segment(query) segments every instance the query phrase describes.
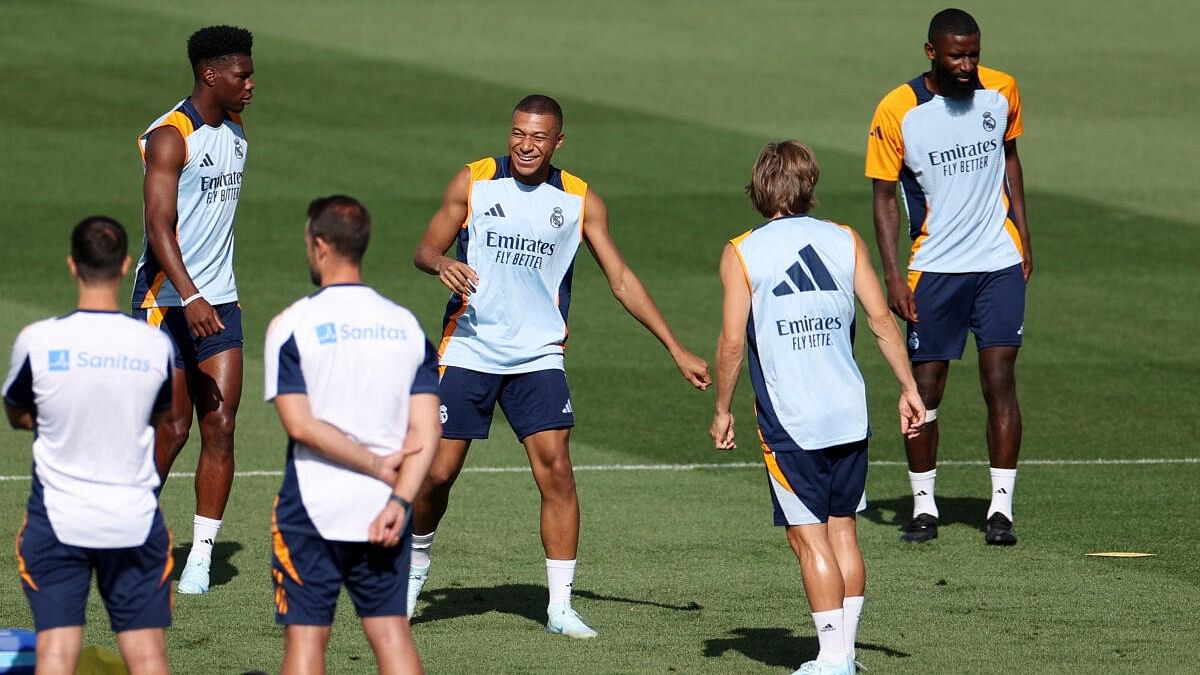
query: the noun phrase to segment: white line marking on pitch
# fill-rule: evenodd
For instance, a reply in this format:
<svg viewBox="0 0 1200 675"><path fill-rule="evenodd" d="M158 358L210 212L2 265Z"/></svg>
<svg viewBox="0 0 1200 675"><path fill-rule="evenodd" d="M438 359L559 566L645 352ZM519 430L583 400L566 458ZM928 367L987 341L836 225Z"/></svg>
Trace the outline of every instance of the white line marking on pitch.
<svg viewBox="0 0 1200 675"><path fill-rule="evenodd" d="M649 470L676 471L738 469L758 468L762 466L762 462L731 462L727 463L644 464L575 465L574 471L644 471ZM1019 465L1054 466L1150 465L1177 465L1200 464L1200 457L1180 458L1080 459L1033 459L1021 461ZM485 467L465 467L462 472L473 473L520 473L530 471L528 466ZM253 470L238 472L234 475L239 478L264 477L281 477L284 473L279 470ZM939 466L986 466L990 463L985 460L943 460L938 462ZM869 463L874 466L906 466L906 462L895 460L876 460ZM29 480L29 475L0 475L0 482ZM177 477L195 477L193 472L177 472L170 475Z"/></svg>

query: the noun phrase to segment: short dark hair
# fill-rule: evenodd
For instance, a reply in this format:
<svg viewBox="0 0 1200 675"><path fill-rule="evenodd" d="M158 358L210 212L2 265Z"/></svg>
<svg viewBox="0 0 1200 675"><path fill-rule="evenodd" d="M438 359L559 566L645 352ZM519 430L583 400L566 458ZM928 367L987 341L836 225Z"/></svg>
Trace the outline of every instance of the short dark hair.
<svg viewBox="0 0 1200 675"><path fill-rule="evenodd" d="M236 55L252 56L253 37L250 31L240 27L220 25L202 28L191 35L187 43L188 56L194 72L208 62Z"/></svg>
<svg viewBox="0 0 1200 675"><path fill-rule="evenodd" d="M794 139L775 143L769 143L763 147L753 167L752 182L744 187L754 207L765 217L769 218L779 214L796 214L808 212L815 204L815 187L820 175L820 169L814 154L809 147Z"/></svg>
<svg viewBox="0 0 1200 675"><path fill-rule="evenodd" d="M310 237L321 239L331 246L336 252L355 264L360 263L368 245L371 225L369 212L357 199L344 195L333 195L313 200L309 205L307 214Z"/></svg>
<svg viewBox="0 0 1200 675"><path fill-rule="evenodd" d="M553 115L558 121L560 130L563 125L563 112L561 107L557 101L551 97L540 94L532 94L523 98L516 106L513 112L521 112L540 115Z"/></svg>
<svg viewBox="0 0 1200 675"><path fill-rule="evenodd" d="M941 11L934 15L930 23L927 38L930 43L934 42L936 37L940 35L966 36L980 34L979 26L973 17L963 9L949 8Z"/></svg>
<svg viewBox="0 0 1200 675"><path fill-rule="evenodd" d="M120 278L122 265L127 255L127 235L123 226L113 218L100 215L85 217L74 227L71 237L71 256L75 263L77 276L84 282L109 281Z"/></svg>

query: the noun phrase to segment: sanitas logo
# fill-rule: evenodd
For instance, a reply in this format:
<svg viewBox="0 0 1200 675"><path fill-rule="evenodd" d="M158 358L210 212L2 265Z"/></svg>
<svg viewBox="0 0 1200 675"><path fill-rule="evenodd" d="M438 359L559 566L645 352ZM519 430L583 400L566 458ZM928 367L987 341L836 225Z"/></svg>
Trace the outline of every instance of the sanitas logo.
<svg viewBox="0 0 1200 675"><path fill-rule="evenodd" d="M48 354L48 369L51 371L69 371L70 367L70 350L51 350Z"/></svg>
<svg viewBox="0 0 1200 675"><path fill-rule="evenodd" d="M82 350L76 357L74 367L84 369L107 369L140 372L149 372L151 368L149 360L124 354L93 354Z"/></svg>
<svg viewBox="0 0 1200 675"><path fill-rule="evenodd" d="M405 330L381 323L373 325L359 325L326 323L316 327L317 335L319 344L332 344L342 340L402 340L406 338Z"/></svg>

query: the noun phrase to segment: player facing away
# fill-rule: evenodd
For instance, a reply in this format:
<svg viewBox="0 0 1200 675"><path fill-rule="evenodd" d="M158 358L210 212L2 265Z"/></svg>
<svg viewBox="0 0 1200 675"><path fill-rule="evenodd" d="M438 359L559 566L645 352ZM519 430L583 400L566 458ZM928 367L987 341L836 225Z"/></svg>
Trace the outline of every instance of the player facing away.
<svg viewBox="0 0 1200 675"><path fill-rule="evenodd" d="M248 148L240 117L254 90L251 33L241 28L214 26L196 31L187 42L194 78L193 93L151 124L137 140L144 164L145 235L142 255L136 270L132 303L134 316L169 334L176 347L173 405L159 425L156 443L156 464L163 481L188 438L194 409L202 442L195 477L196 502L192 546L178 585L178 593L207 593L212 551L227 502L234 473L234 426L241 395L243 366L241 313L233 269L234 224Z"/></svg>
<svg viewBox="0 0 1200 675"><path fill-rule="evenodd" d="M171 404L173 347L167 337L118 311L119 286L129 267L126 231L117 221L100 215L83 219L73 230L67 265L78 286L78 308L72 313L31 324L20 333L13 348L11 367L3 387L8 418L14 428L33 431L33 485L16 548L22 587L30 603L37 633L36 672L50 675L74 673L82 645L82 629L93 570L125 663L132 675L168 673L163 627L171 624L170 576L173 569L171 539L155 494L160 482L154 463L154 422Z"/></svg>
<svg viewBox="0 0 1200 675"><path fill-rule="evenodd" d="M452 486L462 467L472 440L487 438L495 404L499 404L526 451L541 497L541 534L545 550L549 595L547 632L585 639L597 635L570 606L579 530L579 511L568 443L574 415L564 371L563 352L575 254L581 242L586 242L605 275L617 300L666 347L684 378L701 390L710 383L706 362L681 345L644 286L623 259L609 231L605 203L583 180L552 165L550 160L563 141L563 113L557 102L544 95L529 95L513 111L507 155L482 159L467 165L450 182L413 259L418 269L437 276L452 293L447 307L440 353L443 435L433 467L414 504L413 568L409 593L410 614L429 572L431 546ZM457 241L457 257L443 255Z"/></svg>
<svg viewBox="0 0 1200 675"><path fill-rule="evenodd" d="M924 48L932 67L886 95L875 110L867 144L866 176L873 180L873 212L890 308L908 322L908 350L928 416L920 434L905 441L914 502L913 515L901 538L917 544L937 537L939 512L934 497L939 430L937 414L946 386L950 360L961 358L968 330L975 334L981 386L988 413L986 433L993 495L986 514L986 543L993 545L1014 545L1012 501L1022 432L1014 369L1023 336L1026 287L1033 269L1030 235L1026 220L1023 175L1016 139L1023 131L1020 98L1015 80L1005 73L980 66L980 29L972 17L960 9L946 9L933 16ZM898 181L907 211L912 250L906 279L896 258L900 219L895 188Z"/></svg>
<svg viewBox="0 0 1200 675"><path fill-rule="evenodd" d="M337 194L310 203L304 238L312 281L320 290L294 303L272 321L265 341L265 399L273 402L289 438L286 469L272 517L273 550L272 569L278 622L285 626L284 674L325 673L325 649L340 590L345 587L362 621L363 630L375 654L380 674L417 673L422 671L406 615L411 503L432 462L440 433L436 354L413 315L362 283L361 261L369 240L370 216L355 199Z"/></svg>
<svg viewBox="0 0 1200 675"><path fill-rule="evenodd" d="M786 528L788 542L797 556L820 647L817 658L802 665L795 673L855 673L854 643L864 598L865 568L856 535L856 514L866 507L867 440L870 436L864 382L852 354L856 296L866 314L870 330L900 386L900 432L910 436L920 425L925 413L904 350L902 335L890 315L863 241L851 228L809 216L820 169L810 149L797 141L766 144L755 163L751 182L746 188L754 207L769 221L727 243L719 268L724 291L722 321L716 356L717 397L710 433L718 450L736 449L731 401L740 375L744 347L748 344L758 428L772 496L775 524Z"/></svg>

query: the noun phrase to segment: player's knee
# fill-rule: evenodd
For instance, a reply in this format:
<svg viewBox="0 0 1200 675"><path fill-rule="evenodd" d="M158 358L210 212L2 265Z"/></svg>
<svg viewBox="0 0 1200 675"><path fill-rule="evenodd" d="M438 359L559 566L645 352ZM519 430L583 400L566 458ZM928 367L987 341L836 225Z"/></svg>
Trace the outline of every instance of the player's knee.
<svg viewBox="0 0 1200 675"><path fill-rule="evenodd" d="M459 471L456 467L451 467L437 466L436 464L430 468L424 483L425 487L424 492L435 493L449 490L457 478Z"/></svg>
<svg viewBox="0 0 1200 675"><path fill-rule="evenodd" d="M186 444L190 434L191 419L180 416L170 416L164 418L155 431L161 438L161 442L176 453Z"/></svg>
<svg viewBox="0 0 1200 675"><path fill-rule="evenodd" d="M200 424L201 434L206 446L210 446L232 451L233 440L235 429L235 416L229 412L218 410L205 415L201 420Z"/></svg>

